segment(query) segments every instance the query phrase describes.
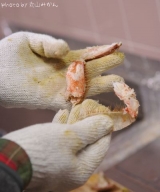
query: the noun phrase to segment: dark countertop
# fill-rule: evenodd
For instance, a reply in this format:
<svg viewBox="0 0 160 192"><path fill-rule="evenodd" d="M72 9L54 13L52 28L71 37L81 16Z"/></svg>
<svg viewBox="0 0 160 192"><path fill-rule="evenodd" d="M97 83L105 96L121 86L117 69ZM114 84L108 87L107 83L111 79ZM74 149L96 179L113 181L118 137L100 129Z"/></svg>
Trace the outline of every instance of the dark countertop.
<svg viewBox="0 0 160 192"><path fill-rule="evenodd" d="M109 169L105 172L108 177L118 182L132 190L136 192L159 192L160 190L160 142L160 138L158 138L136 153L130 156L124 160L113 167Z"/></svg>

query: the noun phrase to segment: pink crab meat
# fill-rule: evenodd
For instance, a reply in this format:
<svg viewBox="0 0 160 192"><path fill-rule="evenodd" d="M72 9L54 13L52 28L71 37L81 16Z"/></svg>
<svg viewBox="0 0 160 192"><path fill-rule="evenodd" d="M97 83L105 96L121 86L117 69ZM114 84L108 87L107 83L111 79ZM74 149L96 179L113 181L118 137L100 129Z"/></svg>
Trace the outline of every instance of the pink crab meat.
<svg viewBox="0 0 160 192"><path fill-rule="evenodd" d="M89 61L90 60L95 59L111 54L116 50L122 45L121 41L120 43L114 43L110 45L96 46L92 47L88 47L85 52L82 56L82 57L85 61Z"/></svg>
<svg viewBox="0 0 160 192"><path fill-rule="evenodd" d="M138 115L138 109L140 105L139 104L138 100L136 99L136 95L134 91L134 89L132 89L127 85L123 82L115 82L113 83L115 94L120 98L118 99L123 100L127 107L123 109L124 113L129 113L133 119L134 118Z"/></svg>
<svg viewBox="0 0 160 192"><path fill-rule="evenodd" d="M81 102L84 96L86 85L85 81L84 68L84 61L75 61L70 65L66 74L67 86L66 94L65 95L67 99L67 100L71 100L72 105L73 104L77 104Z"/></svg>

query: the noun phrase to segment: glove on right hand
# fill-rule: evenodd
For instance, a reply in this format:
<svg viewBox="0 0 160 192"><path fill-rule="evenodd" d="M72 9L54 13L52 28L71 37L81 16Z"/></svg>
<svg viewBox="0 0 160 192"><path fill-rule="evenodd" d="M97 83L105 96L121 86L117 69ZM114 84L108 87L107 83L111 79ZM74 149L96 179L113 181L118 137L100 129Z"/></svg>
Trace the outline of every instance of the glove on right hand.
<svg viewBox="0 0 160 192"><path fill-rule="evenodd" d="M86 118L73 124L65 124L70 117L70 121L74 115L75 110L71 110L70 116L68 110L60 110L53 120L53 123L49 123L31 126L8 134L3 137L13 141L17 143L25 150L29 157L31 161L33 170L33 176L31 181L28 187L28 192L49 192L47 191L64 192L69 191L78 187L85 183L104 158L109 147L110 139L110 133L113 128L113 122L111 118L105 115L98 115ZM81 112L86 110L88 106L90 100L85 100ZM77 108L76 112L77 114L80 112L80 108Z"/></svg>

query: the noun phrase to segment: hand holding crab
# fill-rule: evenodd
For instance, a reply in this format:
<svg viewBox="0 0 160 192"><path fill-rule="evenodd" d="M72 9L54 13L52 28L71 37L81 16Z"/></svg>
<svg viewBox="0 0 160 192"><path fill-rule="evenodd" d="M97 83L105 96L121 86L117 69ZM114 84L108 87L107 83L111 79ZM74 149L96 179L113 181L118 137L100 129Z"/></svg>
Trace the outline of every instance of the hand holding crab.
<svg viewBox="0 0 160 192"><path fill-rule="evenodd" d="M0 104L6 107L22 107L34 109L35 108L46 108L55 110L62 109L69 109L72 103L66 100L70 98L74 99L70 93L66 96L66 90L68 87L66 83L66 74L68 69L75 61L79 61L83 63L81 66L85 63L85 84L86 84L84 92L80 93L80 102L86 97L105 92L113 91L113 82L122 82L123 78L117 75L99 76L105 71L117 66L123 62L124 57L123 53L115 52L121 44L113 44L110 46L102 46L73 51L70 51L67 43L62 40L58 40L46 35L37 34L26 32L19 32L7 37L1 41L0 48L0 66L1 76L0 83L1 87L0 98Z"/></svg>
<svg viewBox="0 0 160 192"><path fill-rule="evenodd" d="M98 46L75 51L70 51L67 43L62 40L57 40L49 36L25 32L18 32L0 41L0 104L6 107L23 107L32 109L37 108L46 108L55 110L60 109L65 109L58 112L54 118L53 123L42 124L36 125L7 134L4 138L16 143L25 150L32 164L33 174L28 187L30 191L65 191L73 189L81 185L86 181L103 159L108 149L110 140L111 132L117 130L124 128L133 122L138 113L139 104L133 89L130 89L124 82L122 77L115 75L99 76L105 71L117 66L123 62L124 54L116 51L122 44L115 43L109 46ZM84 100L84 98L104 92L109 92L114 90L116 94L126 104L126 108L116 111L109 108L89 99ZM72 110L69 110L73 104Z"/></svg>

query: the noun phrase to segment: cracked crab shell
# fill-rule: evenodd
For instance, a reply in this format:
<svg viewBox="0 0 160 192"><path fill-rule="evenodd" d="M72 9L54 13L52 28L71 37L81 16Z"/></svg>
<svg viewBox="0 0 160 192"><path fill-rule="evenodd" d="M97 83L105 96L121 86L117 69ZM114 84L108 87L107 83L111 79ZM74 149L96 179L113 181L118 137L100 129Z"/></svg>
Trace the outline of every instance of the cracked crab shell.
<svg viewBox="0 0 160 192"><path fill-rule="evenodd" d="M66 75L67 86L66 93L65 95L67 100L70 100L72 104L76 104L80 102L81 102L84 97L85 90L86 86L84 70L84 65L85 65L84 61L78 60L80 61L76 61L71 64L68 69Z"/></svg>

